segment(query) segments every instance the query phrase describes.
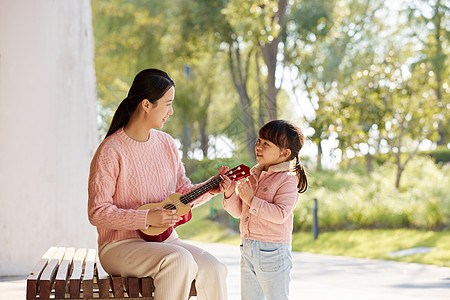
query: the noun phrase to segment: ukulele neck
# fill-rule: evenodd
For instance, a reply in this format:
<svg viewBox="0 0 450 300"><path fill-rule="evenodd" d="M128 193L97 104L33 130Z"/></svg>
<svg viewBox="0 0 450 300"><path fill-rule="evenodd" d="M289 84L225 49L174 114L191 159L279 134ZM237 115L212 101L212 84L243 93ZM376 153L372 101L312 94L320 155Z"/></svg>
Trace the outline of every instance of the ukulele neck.
<svg viewBox="0 0 450 300"><path fill-rule="evenodd" d="M180 201L184 204L187 204L193 201L207 192L213 189L219 185L219 183L223 180L220 176L211 180L205 184L184 195L180 197Z"/></svg>

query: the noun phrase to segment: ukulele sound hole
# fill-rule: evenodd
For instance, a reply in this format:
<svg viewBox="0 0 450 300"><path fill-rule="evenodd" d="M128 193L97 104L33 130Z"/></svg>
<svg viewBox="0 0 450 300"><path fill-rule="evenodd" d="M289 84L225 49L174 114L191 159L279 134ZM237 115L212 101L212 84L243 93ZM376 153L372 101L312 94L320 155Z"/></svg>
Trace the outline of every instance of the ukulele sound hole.
<svg viewBox="0 0 450 300"><path fill-rule="evenodd" d="M166 205L162 208L169 210L176 210L176 206L173 204L168 204Z"/></svg>

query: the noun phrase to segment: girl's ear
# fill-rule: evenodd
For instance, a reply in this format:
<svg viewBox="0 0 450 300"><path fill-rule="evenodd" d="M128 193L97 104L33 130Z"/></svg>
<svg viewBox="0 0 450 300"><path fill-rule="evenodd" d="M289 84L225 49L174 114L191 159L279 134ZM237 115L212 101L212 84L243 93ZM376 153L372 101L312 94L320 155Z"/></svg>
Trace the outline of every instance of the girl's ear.
<svg viewBox="0 0 450 300"><path fill-rule="evenodd" d="M289 157L290 157L291 153L291 150L287 148L285 148L284 150L283 148L282 157L286 159Z"/></svg>

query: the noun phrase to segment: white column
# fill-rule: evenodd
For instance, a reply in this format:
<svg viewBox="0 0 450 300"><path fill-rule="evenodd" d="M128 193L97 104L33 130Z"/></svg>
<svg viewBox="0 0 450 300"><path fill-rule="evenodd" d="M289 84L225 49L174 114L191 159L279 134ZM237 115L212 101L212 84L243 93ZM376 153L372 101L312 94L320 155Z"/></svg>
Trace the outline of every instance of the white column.
<svg viewBox="0 0 450 300"><path fill-rule="evenodd" d="M96 247L96 232L87 219L87 183L90 160L98 144L93 37L90 0L0 0L0 275L22 275L27 273L49 246Z"/></svg>

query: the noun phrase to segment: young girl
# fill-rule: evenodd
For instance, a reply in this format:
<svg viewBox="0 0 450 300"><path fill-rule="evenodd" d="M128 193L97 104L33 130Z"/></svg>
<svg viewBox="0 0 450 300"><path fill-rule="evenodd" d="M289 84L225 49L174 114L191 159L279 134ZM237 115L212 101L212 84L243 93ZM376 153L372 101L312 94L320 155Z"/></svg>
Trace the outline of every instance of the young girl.
<svg viewBox="0 0 450 300"><path fill-rule="evenodd" d="M227 296L226 284L227 268L208 252L180 240L174 229L170 235L159 242L148 242L140 237L139 229L146 229L150 226L171 228L182 218L175 215L176 211L160 208L141 210L136 209L144 204L161 202L174 192L183 194L195 188L187 177L175 143L171 136L159 130L173 113L172 105L175 95L175 83L165 72L155 69L146 69L137 74L126 98L122 101L114 115L111 125L105 138L98 148L92 160L90 168L88 214L90 222L97 227L99 256L102 265L109 274L133 277L153 277L155 288L154 300L187 299L192 282L195 278L198 299L226 300ZM228 188L231 181L223 174L224 179L219 187L194 201L195 206L210 199L212 194L217 194ZM227 168L220 168L220 174L226 172Z"/></svg>
<svg viewBox="0 0 450 300"><path fill-rule="evenodd" d="M223 206L234 218L240 218L240 232L242 241L241 250L241 296L243 300L258 300L262 299L275 300L288 299L289 295L290 272L292 265L291 245L293 222L293 211L298 201L299 193L305 192L307 188L307 179L304 168L299 159L299 152L304 143L304 136L300 129L289 122L281 120L275 120L264 125L259 132L259 137L256 143L255 150L258 164L253 168L249 181L241 180L238 185L236 195L235 190L236 185L234 181L224 193Z"/></svg>

